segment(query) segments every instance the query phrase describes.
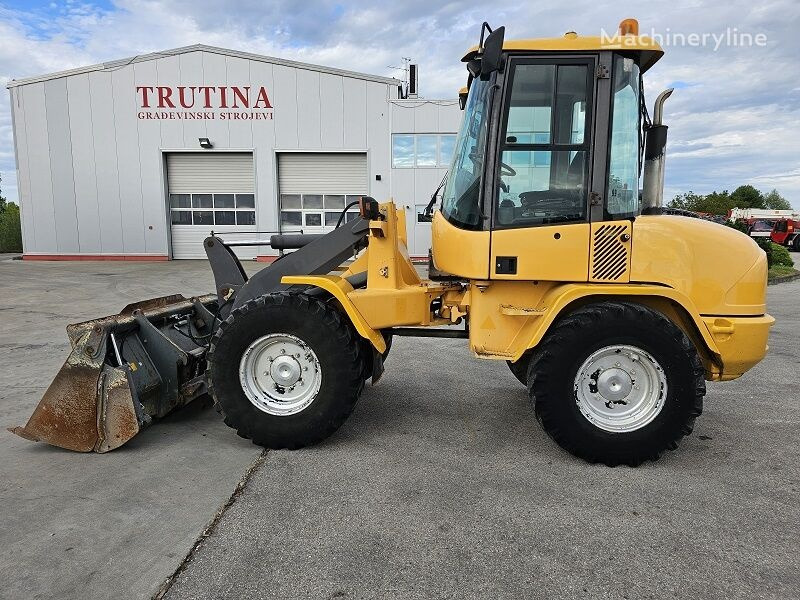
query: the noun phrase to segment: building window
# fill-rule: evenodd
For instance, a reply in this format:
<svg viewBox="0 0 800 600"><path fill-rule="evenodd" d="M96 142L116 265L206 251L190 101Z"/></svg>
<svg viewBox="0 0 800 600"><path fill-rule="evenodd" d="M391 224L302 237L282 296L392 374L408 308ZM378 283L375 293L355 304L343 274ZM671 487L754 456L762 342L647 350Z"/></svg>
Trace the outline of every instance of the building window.
<svg viewBox="0 0 800 600"><path fill-rule="evenodd" d="M291 230L309 228L335 227L345 206L353 202L357 202L360 197L359 195L327 194L280 194L280 200L281 230ZM346 221L350 221L358 216L358 209L356 205L347 211Z"/></svg>
<svg viewBox="0 0 800 600"><path fill-rule="evenodd" d="M432 167L445 168L450 166L456 134L393 134L392 139L392 167L397 168Z"/></svg>
<svg viewBox="0 0 800 600"><path fill-rule="evenodd" d="M170 194L170 209L172 225L201 225L205 226L236 225L255 225L255 205L254 194L221 194Z"/></svg>
<svg viewBox="0 0 800 600"><path fill-rule="evenodd" d="M393 159L393 168L414 167L414 158L415 152L414 135L394 135L392 143Z"/></svg>

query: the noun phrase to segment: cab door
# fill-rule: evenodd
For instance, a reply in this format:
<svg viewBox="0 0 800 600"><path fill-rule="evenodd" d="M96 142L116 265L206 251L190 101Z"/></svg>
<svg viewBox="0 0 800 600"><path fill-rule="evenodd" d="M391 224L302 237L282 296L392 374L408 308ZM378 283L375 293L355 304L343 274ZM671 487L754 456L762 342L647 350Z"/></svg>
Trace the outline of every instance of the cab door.
<svg viewBox="0 0 800 600"><path fill-rule="evenodd" d="M593 127L596 56L554 58L511 58L508 67L500 126L500 136L495 173L495 195L491 202L491 245L490 279L570 281L587 281L589 272L591 229L589 214L589 184Z"/></svg>

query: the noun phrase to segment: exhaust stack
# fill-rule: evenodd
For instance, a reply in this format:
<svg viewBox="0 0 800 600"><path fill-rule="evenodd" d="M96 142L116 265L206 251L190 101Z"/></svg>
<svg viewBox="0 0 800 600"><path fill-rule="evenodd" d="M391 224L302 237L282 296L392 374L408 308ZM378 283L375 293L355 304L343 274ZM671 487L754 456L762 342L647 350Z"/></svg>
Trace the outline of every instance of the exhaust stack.
<svg viewBox="0 0 800 600"><path fill-rule="evenodd" d="M669 88L661 93L657 98L654 105L653 123L647 127L645 134L644 164L642 206L643 212L658 212L663 203L666 146L668 127L663 124L663 106L665 101L673 92L675 88Z"/></svg>

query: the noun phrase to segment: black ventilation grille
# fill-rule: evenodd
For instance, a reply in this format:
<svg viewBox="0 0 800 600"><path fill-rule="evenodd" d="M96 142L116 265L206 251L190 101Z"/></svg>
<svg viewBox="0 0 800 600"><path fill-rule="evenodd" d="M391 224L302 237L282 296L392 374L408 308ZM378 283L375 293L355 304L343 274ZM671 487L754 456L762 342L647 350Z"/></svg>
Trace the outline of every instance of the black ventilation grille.
<svg viewBox="0 0 800 600"><path fill-rule="evenodd" d="M628 261L628 245L620 238L627 233L628 225L603 225L595 232L592 251L592 272L591 276L593 280L608 281L615 281L620 279L626 272Z"/></svg>

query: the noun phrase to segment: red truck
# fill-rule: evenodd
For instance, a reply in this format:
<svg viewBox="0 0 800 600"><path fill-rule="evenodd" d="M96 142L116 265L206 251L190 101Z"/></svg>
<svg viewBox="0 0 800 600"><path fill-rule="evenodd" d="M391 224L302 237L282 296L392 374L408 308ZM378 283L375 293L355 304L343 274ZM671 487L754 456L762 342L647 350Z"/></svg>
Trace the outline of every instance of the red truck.
<svg viewBox="0 0 800 600"><path fill-rule="evenodd" d="M748 234L753 238L770 238L773 242L790 248L796 251L800 251L800 212L793 210L761 209L748 209L732 208L728 214L728 220L746 223Z"/></svg>
<svg viewBox="0 0 800 600"><path fill-rule="evenodd" d="M772 242L785 246L795 251L800 252L800 218L784 218L775 222L770 235Z"/></svg>

